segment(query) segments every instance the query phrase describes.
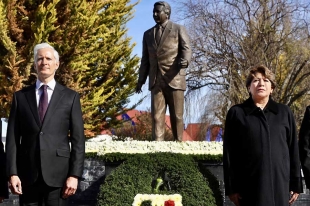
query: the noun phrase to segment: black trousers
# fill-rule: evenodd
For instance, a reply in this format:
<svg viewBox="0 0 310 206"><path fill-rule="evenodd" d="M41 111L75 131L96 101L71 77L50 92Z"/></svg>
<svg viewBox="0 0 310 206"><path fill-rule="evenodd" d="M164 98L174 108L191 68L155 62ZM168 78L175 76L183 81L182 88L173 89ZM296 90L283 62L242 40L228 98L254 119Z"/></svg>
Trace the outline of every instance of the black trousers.
<svg viewBox="0 0 310 206"><path fill-rule="evenodd" d="M46 184L43 179L41 175L38 179L34 184L30 186L26 186L22 187L22 190L23 194L19 196L20 206L66 206L69 204L68 203L67 199L63 199L62 196L62 187L51 187Z"/></svg>

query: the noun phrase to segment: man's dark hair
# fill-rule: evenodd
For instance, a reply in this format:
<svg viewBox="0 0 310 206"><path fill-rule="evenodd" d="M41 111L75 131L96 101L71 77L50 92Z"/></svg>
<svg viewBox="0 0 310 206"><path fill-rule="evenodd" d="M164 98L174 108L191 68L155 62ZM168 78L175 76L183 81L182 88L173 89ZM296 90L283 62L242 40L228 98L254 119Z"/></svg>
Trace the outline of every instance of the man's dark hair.
<svg viewBox="0 0 310 206"><path fill-rule="evenodd" d="M171 8L169 4L167 2L163 1L159 1L155 3L154 6L155 8L156 5L160 5L164 6L164 12L168 15L168 19L170 19L171 12Z"/></svg>

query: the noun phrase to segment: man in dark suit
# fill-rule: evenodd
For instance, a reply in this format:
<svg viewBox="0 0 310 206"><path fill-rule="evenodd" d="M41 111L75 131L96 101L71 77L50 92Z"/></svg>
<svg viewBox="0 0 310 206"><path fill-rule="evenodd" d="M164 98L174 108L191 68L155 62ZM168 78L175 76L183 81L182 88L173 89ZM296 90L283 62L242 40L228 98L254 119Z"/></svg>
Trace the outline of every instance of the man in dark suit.
<svg viewBox="0 0 310 206"><path fill-rule="evenodd" d="M145 32L143 38L143 49L141 63L139 71L139 77L136 89L136 93L140 93L142 85L146 82L147 77L149 77L149 89L151 93L152 133L153 139L159 141L164 140L165 130L165 116L167 104L169 108L172 132L175 140L182 141L182 136L184 128L183 120L184 100L184 92L186 89L185 70L189 65L191 58L190 40L184 27L169 21L171 12L171 8L169 4L162 1L154 3L153 18L157 24L153 27Z"/></svg>
<svg viewBox="0 0 310 206"><path fill-rule="evenodd" d="M57 51L53 47L46 43L42 43L34 46L34 65L38 78L35 84L14 93L8 124L6 143L7 163L7 172L12 193L20 195L20 205L26 206L39 205L59 206L67 205L67 197L74 194L77 188L78 180L82 176L85 151L85 141L80 99L78 93L56 82L54 78L55 73L59 66L59 56Z"/></svg>

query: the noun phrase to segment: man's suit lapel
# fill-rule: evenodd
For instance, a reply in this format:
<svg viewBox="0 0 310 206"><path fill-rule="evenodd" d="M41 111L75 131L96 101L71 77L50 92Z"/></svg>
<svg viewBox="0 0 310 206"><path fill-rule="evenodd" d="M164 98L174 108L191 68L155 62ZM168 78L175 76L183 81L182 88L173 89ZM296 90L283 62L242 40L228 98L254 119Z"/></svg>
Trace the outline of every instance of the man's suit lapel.
<svg viewBox="0 0 310 206"><path fill-rule="evenodd" d="M164 31L161 37L160 42L158 46L159 47L161 47L163 43L167 37L170 33L172 29L172 23L173 22L169 21L168 22L165 29L164 30Z"/></svg>
<svg viewBox="0 0 310 206"><path fill-rule="evenodd" d="M61 85L56 82L55 88L54 90L50 101L46 112L42 126L42 128L47 121L53 116L54 112L54 111L57 107L60 101L64 94L62 91L65 87Z"/></svg>
<svg viewBox="0 0 310 206"><path fill-rule="evenodd" d="M154 48L157 48L158 46L155 39L156 31L156 26L155 26L151 29L150 34L150 39L152 39L152 44Z"/></svg>
<svg viewBox="0 0 310 206"><path fill-rule="evenodd" d="M38 109L36 97L35 84L31 86L30 86L28 90L25 92L25 96L27 100L32 113L35 119L35 120L39 127L41 126L40 119L39 121Z"/></svg>

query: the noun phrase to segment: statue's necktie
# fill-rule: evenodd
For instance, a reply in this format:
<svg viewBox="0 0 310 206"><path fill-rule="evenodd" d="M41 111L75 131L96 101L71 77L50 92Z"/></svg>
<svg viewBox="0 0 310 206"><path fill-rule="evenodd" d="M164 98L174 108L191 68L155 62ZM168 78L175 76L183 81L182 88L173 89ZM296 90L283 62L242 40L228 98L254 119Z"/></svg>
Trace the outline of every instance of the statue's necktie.
<svg viewBox="0 0 310 206"><path fill-rule="evenodd" d="M157 29L156 33L155 38L157 45L161 42L160 41L162 34L163 30L161 25L157 25Z"/></svg>
<svg viewBox="0 0 310 206"><path fill-rule="evenodd" d="M45 85L42 85L40 88L42 91L39 102L39 117L42 124L48 105L48 100L47 87L49 86Z"/></svg>

